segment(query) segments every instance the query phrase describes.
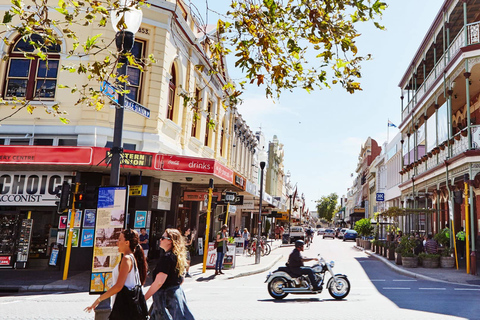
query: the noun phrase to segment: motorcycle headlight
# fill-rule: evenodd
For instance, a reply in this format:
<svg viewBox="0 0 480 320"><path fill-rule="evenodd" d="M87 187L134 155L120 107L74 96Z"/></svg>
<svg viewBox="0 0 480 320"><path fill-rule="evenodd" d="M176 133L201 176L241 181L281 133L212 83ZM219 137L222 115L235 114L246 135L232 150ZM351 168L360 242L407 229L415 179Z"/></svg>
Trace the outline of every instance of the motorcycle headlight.
<svg viewBox="0 0 480 320"><path fill-rule="evenodd" d="M331 268L334 268L335 263L333 262L335 261L330 261L330 263L329 263Z"/></svg>

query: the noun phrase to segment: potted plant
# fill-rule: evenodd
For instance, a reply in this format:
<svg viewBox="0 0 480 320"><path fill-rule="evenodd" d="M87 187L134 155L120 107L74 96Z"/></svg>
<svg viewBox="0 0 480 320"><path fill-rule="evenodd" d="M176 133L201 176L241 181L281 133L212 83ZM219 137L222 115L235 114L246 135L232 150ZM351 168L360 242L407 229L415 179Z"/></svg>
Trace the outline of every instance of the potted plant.
<svg viewBox="0 0 480 320"><path fill-rule="evenodd" d="M416 244L415 239L410 238L410 237L406 235L401 238L401 240L399 246L401 253L402 265L407 268L416 268L418 265L418 256L415 255L413 250L416 246Z"/></svg>
<svg viewBox="0 0 480 320"><path fill-rule="evenodd" d="M369 238L373 233L373 227L371 224L370 219L364 218L355 223L354 230L357 231L358 235L362 237L364 239L363 241L363 245L366 251L371 249L371 242L366 238Z"/></svg>
<svg viewBox="0 0 480 320"><path fill-rule="evenodd" d="M453 268L455 265L455 259L452 255L452 251L450 247L444 247L443 251L441 252L440 261L440 266L443 268Z"/></svg>
<svg viewBox="0 0 480 320"><path fill-rule="evenodd" d="M395 260L395 242L390 242L390 244L388 246L388 251L387 256L388 260Z"/></svg>
<svg viewBox="0 0 480 320"><path fill-rule="evenodd" d="M437 268L439 267L440 259L440 255L438 254L433 254L421 253L418 255L419 263L425 268Z"/></svg>

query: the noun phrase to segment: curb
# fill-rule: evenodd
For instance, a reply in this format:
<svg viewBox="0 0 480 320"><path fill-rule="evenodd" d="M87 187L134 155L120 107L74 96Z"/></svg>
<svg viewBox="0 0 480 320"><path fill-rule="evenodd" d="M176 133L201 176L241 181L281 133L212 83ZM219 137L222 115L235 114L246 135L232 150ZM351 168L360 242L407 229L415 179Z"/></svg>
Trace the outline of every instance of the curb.
<svg viewBox="0 0 480 320"><path fill-rule="evenodd" d="M414 278L430 281L451 284L455 284L479 288L480 285L469 284L452 281L448 281L434 278L416 273L409 271L399 267L395 264L392 263L387 259L372 252L367 251L363 248L354 245L354 249L355 248L376 259L384 263L391 269L395 271L400 274Z"/></svg>
<svg viewBox="0 0 480 320"><path fill-rule="evenodd" d="M245 272L242 272L232 276L230 276L226 279L233 279L251 275L260 273L264 272L268 270L276 264L279 260L283 258L283 254L281 254L273 261L264 267L258 269Z"/></svg>

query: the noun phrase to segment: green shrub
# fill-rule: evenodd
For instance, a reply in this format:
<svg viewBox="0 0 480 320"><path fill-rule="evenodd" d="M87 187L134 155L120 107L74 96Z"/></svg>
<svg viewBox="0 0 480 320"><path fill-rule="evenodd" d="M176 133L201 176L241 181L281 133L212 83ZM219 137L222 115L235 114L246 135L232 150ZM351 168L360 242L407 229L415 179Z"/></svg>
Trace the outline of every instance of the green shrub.
<svg viewBox="0 0 480 320"><path fill-rule="evenodd" d="M365 218L360 220L355 223L354 230L357 231L358 235L362 237L368 237L372 235L374 227L371 224L371 223L370 219Z"/></svg>
<svg viewBox="0 0 480 320"><path fill-rule="evenodd" d="M413 257L415 256L414 251L413 251L416 246L416 244L415 239L411 239L408 235L403 235L400 241L400 242L395 251L398 253L401 253L402 257Z"/></svg>
<svg viewBox="0 0 480 320"><path fill-rule="evenodd" d="M448 238L446 234L448 230L444 229L439 232L440 233L435 234L434 239L435 240L436 240L438 244L444 247L448 247L450 245L450 241L449 236Z"/></svg>
<svg viewBox="0 0 480 320"><path fill-rule="evenodd" d="M426 258L438 259L440 258L440 254L431 254L423 253L423 252L418 255L420 261L424 261L422 260Z"/></svg>

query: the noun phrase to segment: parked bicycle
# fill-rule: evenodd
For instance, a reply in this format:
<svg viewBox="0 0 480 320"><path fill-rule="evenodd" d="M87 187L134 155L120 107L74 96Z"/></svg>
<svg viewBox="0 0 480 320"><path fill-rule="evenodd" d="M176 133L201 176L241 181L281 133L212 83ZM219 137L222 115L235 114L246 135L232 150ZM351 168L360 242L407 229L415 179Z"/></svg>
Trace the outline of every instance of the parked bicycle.
<svg viewBox="0 0 480 320"><path fill-rule="evenodd" d="M266 238L265 237L261 237L260 242L260 254L263 256L270 254L271 250L271 246L266 242ZM257 238L253 238L250 242L247 248L247 255L251 256L256 254L257 240Z"/></svg>

